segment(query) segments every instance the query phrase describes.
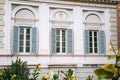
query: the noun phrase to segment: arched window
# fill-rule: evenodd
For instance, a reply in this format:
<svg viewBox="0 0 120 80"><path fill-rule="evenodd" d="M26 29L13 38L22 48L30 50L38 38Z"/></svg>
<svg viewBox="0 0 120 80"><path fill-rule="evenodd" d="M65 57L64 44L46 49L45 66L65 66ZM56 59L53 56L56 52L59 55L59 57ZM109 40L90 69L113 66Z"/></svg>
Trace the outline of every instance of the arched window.
<svg viewBox="0 0 120 80"><path fill-rule="evenodd" d="M51 31L51 38L52 36L51 41L52 41L51 44L51 49L52 53L57 54L67 54L65 53L69 54L73 53L73 47L72 49L73 43L72 35L73 37L72 33L73 33L71 28L71 24L70 21L71 21L69 12L71 12L71 11L63 9L56 9L52 11L50 17L51 15L50 19L52 28Z"/></svg>
<svg viewBox="0 0 120 80"><path fill-rule="evenodd" d="M15 14L14 17L14 21L13 36L13 53L15 54L19 54L17 53L21 54L36 53L37 43L36 45L37 39L36 34L37 36L37 31L35 25L36 21L34 20L36 19L34 14L29 8L25 8L23 7L21 8L15 11L17 12L13 13Z"/></svg>
<svg viewBox="0 0 120 80"><path fill-rule="evenodd" d="M105 33L103 29L102 31L102 21L99 15L91 13L92 14L88 14L85 18L84 24L85 24L84 39L84 45L85 49L84 49L86 54L99 54L97 53L101 54L105 54L105 49L106 51L105 46Z"/></svg>

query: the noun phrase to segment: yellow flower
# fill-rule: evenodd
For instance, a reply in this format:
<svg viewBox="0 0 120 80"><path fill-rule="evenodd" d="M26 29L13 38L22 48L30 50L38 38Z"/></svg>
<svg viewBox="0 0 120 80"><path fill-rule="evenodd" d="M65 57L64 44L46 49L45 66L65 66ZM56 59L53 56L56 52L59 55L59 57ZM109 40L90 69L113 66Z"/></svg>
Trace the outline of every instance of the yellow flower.
<svg viewBox="0 0 120 80"><path fill-rule="evenodd" d="M48 80L49 76L47 75L45 75L44 78Z"/></svg>
<svg viewBox="0 0 120 80"><path fill-rule="evenodd" d="M42 67L41 64L38 64L37 67L38 68L40 69Z"/></svg>

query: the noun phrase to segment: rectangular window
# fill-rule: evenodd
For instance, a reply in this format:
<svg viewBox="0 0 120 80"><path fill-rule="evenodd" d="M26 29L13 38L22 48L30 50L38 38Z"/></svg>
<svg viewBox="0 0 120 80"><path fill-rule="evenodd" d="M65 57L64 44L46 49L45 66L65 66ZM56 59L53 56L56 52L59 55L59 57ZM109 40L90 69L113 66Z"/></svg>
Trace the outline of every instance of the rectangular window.
<svg viewBox="0 0 120 80"><path fill-rule="evenodd" d="M56 32L56 43L55 41L56 45L56 52L59 53L65 53L66 51L66 30L64 29L57 29Z"/></svg>
<svg viewBox="0 0 120 80"><path fill-rule="evenodd" d="M29 28L25 27L20 27L19 32L19 52L22 53L29 53L30 51L30 47L31 35L30 36L31 32L31 28L27 27Z"/></svg>
<svg viewBox="0 0 120 80"><path fill-rule="evenodd" d="M90 53L98 53L98 31L91 30L90 32L89 30L89 48L90 50L89 49Z"/></svg>

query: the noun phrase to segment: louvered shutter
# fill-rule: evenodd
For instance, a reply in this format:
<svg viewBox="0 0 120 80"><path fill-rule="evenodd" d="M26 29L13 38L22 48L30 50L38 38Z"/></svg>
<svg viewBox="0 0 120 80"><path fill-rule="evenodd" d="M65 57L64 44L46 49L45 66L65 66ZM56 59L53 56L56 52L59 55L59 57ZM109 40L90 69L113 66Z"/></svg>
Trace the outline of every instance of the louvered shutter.
<svg viewBox="0 0 120 80"><path fill-rule="evenodd" d="M90 53L89 40L89 30L85 30L84 33L84 50L85 54L89 54Z"/></svg>
<svg viewBox="0 0 120 80"><path fill-rule="evenodd" d="M32 39L31 44L30 48L31 46L31 52L32 54L36 54L37 52L37 28L35 27L33 27L31 31L32 31L32 36L31 40Z"/></svg>
<svg viewBox="0 0 120 80"><path fill-rule="evenodd" d="M72 29L68 29L67 32L67 52L68 54L72 54L73 52L73 40Z"/></svg>
<svg viewBox="0 0 120 80"><path fill-rule="evenodd" d="M18 54L18 41L19 35L18 37L19 33L18 35L19 31L18 29L20 28L16 26L14 26L13 31L13 54Z"/></svg>
<svg viewBox="0 0 120 80"><path fill-rule="evenodd" d="M103 30L99 30L98 37L98 39L99 51L100 54L105 54L106 50L105 43L105 32Z"/></svg>
<svg viewBox="0 0 120 80"><path fill-rule="evenodd" d="M56 53L56 29L54 28L52 28L51 33L51 49L52 53Z"/></svg>

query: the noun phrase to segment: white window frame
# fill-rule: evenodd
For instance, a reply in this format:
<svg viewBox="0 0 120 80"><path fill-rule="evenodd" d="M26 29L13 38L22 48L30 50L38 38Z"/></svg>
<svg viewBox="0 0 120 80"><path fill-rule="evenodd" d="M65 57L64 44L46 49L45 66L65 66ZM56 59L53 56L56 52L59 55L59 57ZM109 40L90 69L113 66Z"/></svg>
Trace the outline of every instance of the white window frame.
<svg viewBox="0 0 120 80"><path fill-rule="evenodd" d="M22 27L24 29L24 33L23 37L24 35L23 46L23 52L20 52L20 30L19 28L19 32L18 36L19 34L18 47L18 52L21 54L30 54L31 50L31 46L29 46L30 48L29 52L26 52L26 30L29 28L30 28L30 45L31 43L31 36L32 38L31 34L32 30L31 32L31 27L26 27L21 26L20 29Z"/></svg>
<svg viewBox="0 0 120 80"><path fill-rule="evenodd" d="M98 42L98 31L100 30L93 30L89 30L89 33L91 31L92 33L92 52L89 53L92 54L98 54L98 47L99 49ZM97 32L97 53L95 53L95 45L94 44L95 42L94 37L95 39L94 32ZM89 45L90 43L90 34L89 35ZM90 45L88 46L90 47ZM90 49L91 48L89 48L89 49Z"/></svg>
<svg viewBox="0 0 120 80"><path fill-rule="evenodd" d="M66 54L67 48L67 31L66 33L67 29L65 28L56 28L56 32L58 30L60 30L60 52L57 52L57 44L56 47L56 53L59 54ZM65 30L65 52L62 52L62 41L63 43L62 38L62 30ZM57 38L57 32L56 34L56 40ZM56 42L54 43L57 43L57 39Z"/></svg>

